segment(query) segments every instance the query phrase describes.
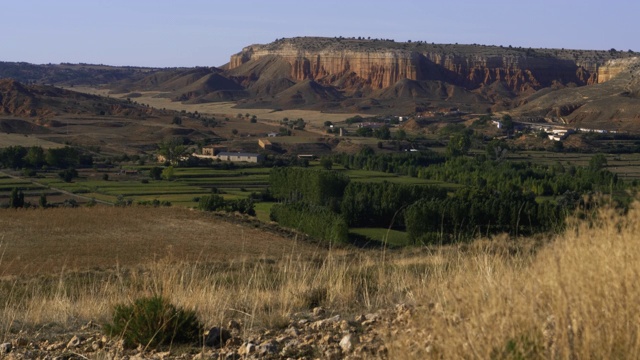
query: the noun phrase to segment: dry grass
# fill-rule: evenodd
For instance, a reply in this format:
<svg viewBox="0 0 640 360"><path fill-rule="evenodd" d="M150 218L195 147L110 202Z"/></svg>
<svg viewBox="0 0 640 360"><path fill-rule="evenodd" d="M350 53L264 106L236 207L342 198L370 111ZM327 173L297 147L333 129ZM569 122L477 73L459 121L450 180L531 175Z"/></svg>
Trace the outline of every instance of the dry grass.
<svg viewBox="0 0 640 360"><path fill-rule="evenodd" d="M290 239L254 228L222 221L202 212L178 208L126 208L97 207L93 208L31 210L0 210L0 252L3 256L0 265L0 277L58 273L64 269L67 271L135 266L152 262L156 259L172 258L178 261L191 261L214 262L232 259L236 261L259 258L279 258L296 251L302 254L309 254L319 250L315 246L304 243L294 243Z"/></svg>
<svg viewBox="0 0 640 360"><path fill-rule="evenodd" d="M320 127L326 121L338 122L357 115L366 116L361 114L353 113L325 113L320 111L310 110L285 110L273 112L273 109L241 109L235 108L236 103L232 102L219 102L196 104L186 104L172 101L168 98L156 97L162 92L154 91L148 91L146 92L140 92L141 96L134 99L137 103L143 103L159 109L163 108L180 111L185 110L191 112L198 112L204 114L226 114L231 118L235 116L239 113L244 114L249 113L256 116L260 119L279 121L286 117L293 119L301 118L315 126ZM99 89L88 87L79 87L77 86L69 90L104 96L108 96L110 90L106 89ZM120 95L110 95L113 96L122 96Z"/></svg>
<svg viewBox="0 0 640 360"><path fill-rule="evenodd" d="M0 338L14 331L53 322L67 326L90 320L105 322L114 304L150 294L163 294L176 304L196 310L201 320L210 325L222 323L232 318L241 319L249 329L285 326L289 314L321 305L340 314L364 313L403 302L414 305L416 310L408 325L392 328L388 335L389 358L569 358L639 358L640 288L637 283L640 267L639 210L632 210L626 218L605 210L591 226L582 222L539 249L531 239L517 243L505 238L478 241L468 246L388 252L317 251L300 242L295 248L279 245L261 249L259 241L269 241L274 235L248 236L249 230L239 228L225 237L229 242L224 261L212 261L202 254L199 261L188 261L176 255L145 263L146 256L139 257L139 264L98 271L59 272L54 276L12 278L1 283L4 302L0 305ZM136 218L126 209L94 209L85 211L103 211L104 223L121 223L112 233L99 235L99 241L111 244L99 250L101 256L111 256L122 246L134 246L124 239L147 238L146 233L156 227L169 238L173 227L179 227L183 239L180 246L187 247L203 233L190 229L207 220L197 213L179 212L174 217L157 213ZM49 219L67 217L71 213L42 214L40 231L53 234L76 227L74 238L94 239L88 229L96 225ZM250 244L269 256L244 256L237 238L243 235ZM21 233L15 231L5 235L5 254L0 270L7 268L12 241ZM32 214L27 212L2 213L2 227ZM35 241L37 232L24 231L34 250L49 240Z"/></svg>
<svg viewBox="0 0 640 360"><path fill-rule="evenodd" d="M39 146L45 149L54 148L59 148L65 146L62 144L60 144L41 139L40 139L34 135L12 134L4 133L0 133L0 148L3 148L11 146L21 146L26 147Z"/></svg>
<svg viewBox="0 0 640 360"><path fill-rule="evenodd" d="M640 287L637 282L640 269L640 248L639 244L640 212L635 208L624 218L612 211L603 211L594 224L579 223L531 258L498 256L482 252L462 259L447 276L430 278L419 290L420 303L425 310L411 321L410 331L394 337L392 354L398 358L495 358L518 359L538 358L585 359L638 358L640 354Z"/></svg>

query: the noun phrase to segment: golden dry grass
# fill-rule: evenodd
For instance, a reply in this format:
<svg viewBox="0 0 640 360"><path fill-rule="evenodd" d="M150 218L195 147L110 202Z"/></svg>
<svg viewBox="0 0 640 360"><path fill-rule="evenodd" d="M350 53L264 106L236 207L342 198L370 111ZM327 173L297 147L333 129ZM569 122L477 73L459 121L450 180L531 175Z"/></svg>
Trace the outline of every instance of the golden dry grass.
<svg viewBox="0 0 640 360"><path fill-rule="evenodd" d="M256 116L261 119L277 121L281 120L285 117L292 119L302 118L306 121L317 127L321 127L324 121L338 122L357 115L366 116L361 114L351 113L325 113L320 111L310 110L285 110L273 112L273 109L241 109L235 108L236 103L232 102L217 102L197 104L186 104L172 101L168 98L155 97L162 92L154 91L148 91L144 92L138 92L142 95L135 98L135 102L146 104L159 109L163 108L180 111L185 110L191 112L198 112L204 114L226 114L231 118L239 113L244 114L248 113ZM110 90L106 89L98 89L90 87L79 87L77 86L69 90L104 96L108 96ZM112 96L122 96L120 95L109 95Z"/></svg>
<svg viewBox="0 0 640 360"><path fill-rule="evenodd" d="M321 251L299 242L295 251L289 246L279 245L270 247L271 257L245 256L240 249L263 246L257 242L271 239L274 235L246 236L248 246L241 247L231 232L224 261L211 261L203 255L198 262L172 257L145 262L148 257L138 257L139 263L103 271L58 272L53 276L13 278L0 283L4 301L0 305L0 335L52 322L67 326L90 320L106 322L114 304L150 294L162 294L178 305L194 309L207 325L220 324L232 318L242 319L248 329L285 326L288 314L322 305L334 312L344 314L363 313L405 302L415 307L414 315L406 325L392 327L387 338L390 358L452 358L504 359L549 358L583 359L638 358L640 350L640 287L637 283L640 267L640 211L632 209L626 217L604 210L592 224L578 223L540 248L531 240L512 240L504 238L481 240L466 246L407 250L398 252L329 250ZM99 250L104 257L117 252L119 246L131 246L125 239L145 238L155 226L168 236L174 227L179 228L184 246L206 231L187 230L208 219L204 215L178 212L175 217L156 213L152 216L133 217L133 209L91 209L86 211L101 211L104 223L122 223L113 233L99 235L100 240L111 245ZM40 213L40 232L60 233L74 228L74 221L52 220L71 213ZM2 213L3 227L36 212ZM83 225L74 237L92 239L91 224ZM34 232L25 231L35 247L44 243ZM0 269L7 268L8 258L5 252ZM6 252L12 247L5 234ZM10 238L19 237L20 232L14 229ZM236 238L242 237L242 230L237 228Z"/></svg>
<svg viewBox="0 0 640 360"><path fill-rule="evenodd" d="M24 147L39 146L45 149L54 148L59 148L64 146L64 145L41 139L40 139L34 135L12 134L4 133L0 133L0 148L3 148L11 146L22 146Z"/></svg>
<svg viewBox="0 0 640 360"><path fill-rule="evenodd" d="M394 336L392 354L401 358L495 358L518 359L540 358L561 359L636 359L640 357L640 287L637 282L640 269L640 212L634 208L625 218L610 210L602 211L594 224L578 223L531 258L498 256L482 252L462 259L447 276L430 278L418 291L424 311L412 320L409 327L412 331Z"/></svg>

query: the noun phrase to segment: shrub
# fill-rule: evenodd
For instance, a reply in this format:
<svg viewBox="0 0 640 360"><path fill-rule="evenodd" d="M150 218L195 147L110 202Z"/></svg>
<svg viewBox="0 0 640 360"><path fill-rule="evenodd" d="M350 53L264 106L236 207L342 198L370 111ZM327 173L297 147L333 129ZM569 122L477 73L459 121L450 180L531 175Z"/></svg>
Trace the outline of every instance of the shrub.
<svg viewBox="0 0 640 360"><path fill-rule="evenodd" d="M104 326L105 332L111 336L121 336L124 341L125 347L131 348L140 345L148 347L155 347L177 343L196 343L199 339L202 332L202 326L198 320L194 311L189 311L176 307L160 296L137 299L132 305L119 304L115 306L112 321Z"/></svg>

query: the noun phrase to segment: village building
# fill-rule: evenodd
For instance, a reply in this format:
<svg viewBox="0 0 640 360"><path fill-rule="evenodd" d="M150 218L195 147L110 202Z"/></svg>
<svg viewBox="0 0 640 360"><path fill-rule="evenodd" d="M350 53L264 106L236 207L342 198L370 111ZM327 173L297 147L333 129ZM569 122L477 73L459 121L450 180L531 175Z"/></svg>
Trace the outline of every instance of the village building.
<svg viewBox="0 0 640 360"><path fill-rule="evenodd" d="M265 139L259 139L258 141L258 145L262 148L266 150L270 150L273 148L273 144L269 140Z"/></svg>
<svg viewBox="0 0 640 360"><path fill-rule="evenodd" d="M221 152L225 152L229 150L227 148L226 146L216 145L208 145L203 147L202 148L202 155L207 156L214 156Z"/></svg>
<svg viewBox="0 0 640 360"><path fill-rule="evenodd" d="M242 162L257 163L262 160L262 155L255 153L231 152L221 152L216 155L216 158L223 161L236 162Z"/></svg>

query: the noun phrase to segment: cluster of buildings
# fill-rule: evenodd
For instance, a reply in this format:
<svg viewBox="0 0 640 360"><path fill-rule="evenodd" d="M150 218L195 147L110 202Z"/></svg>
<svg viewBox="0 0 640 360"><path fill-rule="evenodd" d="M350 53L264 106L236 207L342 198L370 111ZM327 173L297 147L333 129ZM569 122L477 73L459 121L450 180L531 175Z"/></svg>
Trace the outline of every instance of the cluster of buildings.
<svg viewBox="0 0 640 360"><path fill-rule="evenodd" d="M239 162L258 163L263 159L263 155L257 153L241 152L229 152L226 146L216 145L210 145L202 147L202 154L198 154L194 153L192 156L200 158L211 159L223 161L235 162Z"/></svg>
<svg viewBox="0 0 640 360"><path fill-rule="evenodd" d="M555 126L534 124L514 124L514 130L519 130L530 129L538 131L545 131L549 139L555 141L560 141L566 139L568 136L577 132L586 133L596 133L605 134L609 133L613 134L618 133L618 131L610 130L599 129L583 128L577 128L573 129ZM498 129L502 129L504 126L503 122L498 120L492 120L492 124L496 126Z"/></svg>

